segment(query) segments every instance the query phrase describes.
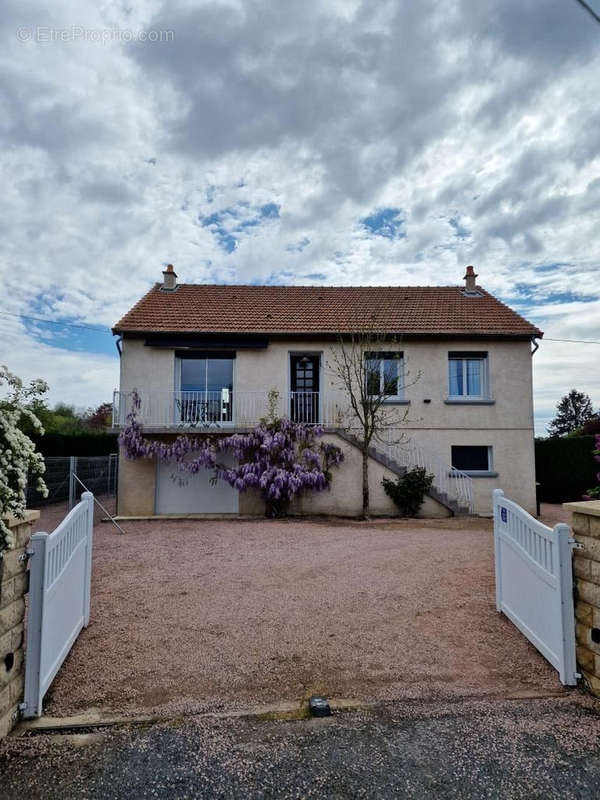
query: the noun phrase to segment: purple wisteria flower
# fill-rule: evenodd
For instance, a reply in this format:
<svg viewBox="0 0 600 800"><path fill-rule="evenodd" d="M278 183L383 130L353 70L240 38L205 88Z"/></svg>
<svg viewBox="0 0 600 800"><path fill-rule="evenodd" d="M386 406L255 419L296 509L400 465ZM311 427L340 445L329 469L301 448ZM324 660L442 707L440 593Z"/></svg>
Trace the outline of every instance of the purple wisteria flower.
<svg viewBox="0 0 600 800"><path fill-rule="evenodd" d="M128 459L157 458L163 461L177 461L179 471L195 473L204 468L215 469L215 479L223 480L240 492L258 488L266 502L266 513L271 516L285 514L292 499L305 491L322 491L329 488L331 481L331 468L343 462L343 451L333 443L319 441L324 433L323 427L294 422L287 418L263 422L248 434L234 434L230 436L190 437L181 434L171 444L144 438L142 425L136 420L142 402L138 394L134 392L131 412L127 416L127 426L120 432L119 441ZM218 456L223 453L231 453L236 466L226 467L218 462Z"/></svg>

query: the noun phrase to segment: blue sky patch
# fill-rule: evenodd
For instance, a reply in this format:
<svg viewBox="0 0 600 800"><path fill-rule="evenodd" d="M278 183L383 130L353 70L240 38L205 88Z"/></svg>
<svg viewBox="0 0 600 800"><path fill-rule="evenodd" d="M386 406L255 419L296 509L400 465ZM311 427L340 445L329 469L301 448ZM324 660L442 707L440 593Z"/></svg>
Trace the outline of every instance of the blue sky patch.
<svg viewBox="0 0 600 800"><path fill-rule="evenodd" d="M511 303L525 303L530 304L549 303L560 304L578 302L582 303L595 301L599 298L597 292L585 294L568 291L559 291L545 290L543 286L532 284L525 282L520 282L515 285L516 296L511 299Z"/></svg>
<svg viewBox="0 0 600 800"><path fill-rule="evenodd" d="M304 274L302 277L308 279L312 281L327 281L327 275L323 273L315 272L313 273Z"/></svg>
<svg viewBox="0 0 600 800"><path fill-rule="evenodd" d="M382 208L378 209L368 216L360 220L361 224L372 234L391 239L406 238L406 233L403 229L405 220L401 215L401 209L393 208Z"/></svg>
<svg viewBox="0 0 600 800"><path fill-rule="evenodd" d="M117 357L117 351L115 345L115 338L108 327L103 330L89 327L84 327L84 323L77 322L74 318L67 318L51 322L22 317L23 324L28 334L35 340L48 346L74 352L84 352Z"/></svg>
<svg viewBox="0 0 600 800"><path fill-rule="evenodd" d="M545 273L550 273L562 268L572 266L566 262L555 262L555 263L535 265L534 269L536 272Z"/></svg>
<svg viewBox="0 0 600 800"><path fill-rule="evenodd" d="M300 252L306 248L310 244L310 240L308 237L304 237L297 242L286 245L286 250L289 252Z"/></svg>
<svg viewBox="0 0 600 800"><path fill-rule="evenodd" d="M268 203L252 208L248 202L242 202L236 205L211 214L207 216L200 216L200 221L203 227L208 228L216 238L221 249L228 253L233 252L237 247L241 234L250 229L269 221L279 219L280 206L274 203Z"/></svg>
<svg viewBox="0 0 600 800"><path fill-rule="evenodd" d="M467 238L471 236L471 231L464 227L460 222L459 216L454 216L448 220L449 225L453 228L455 232L455 236L462 239Z"/></svg>

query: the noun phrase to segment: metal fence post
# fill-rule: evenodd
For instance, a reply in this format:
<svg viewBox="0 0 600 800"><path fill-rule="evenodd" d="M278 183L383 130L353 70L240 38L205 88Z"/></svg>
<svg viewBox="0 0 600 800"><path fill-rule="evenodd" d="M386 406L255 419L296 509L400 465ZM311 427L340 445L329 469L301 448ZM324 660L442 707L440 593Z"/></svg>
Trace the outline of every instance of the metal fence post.
<svg viewBox="0 0 600 800"><path fill-rule="evenodd" d="M69 459L69 488L68 511L72 510L75 504L76 496L76 484L74 476L77 471L77 457L71 456Z"/></svg>
<svg viewBox="0 0 600 800"><path fill-rule="evenodd" d="M23 714L27 718L42 716L42 697L40 689L43 619L44 615L44 585L46 570L46 544L49 534L39 531L32 536L29 544L30 560L30 582L28 608L26 661Z"/></svg>
<svg viewBox="0 0 600 800"><path fill-rule="evenodd" d="M91 582L92 560L93 538L94 512L94 497L92 493L87 491L82 493L81 500L86 503L86 550L85 561L83 605L84 627L88 626L90 617L91 595Z"/></svg>

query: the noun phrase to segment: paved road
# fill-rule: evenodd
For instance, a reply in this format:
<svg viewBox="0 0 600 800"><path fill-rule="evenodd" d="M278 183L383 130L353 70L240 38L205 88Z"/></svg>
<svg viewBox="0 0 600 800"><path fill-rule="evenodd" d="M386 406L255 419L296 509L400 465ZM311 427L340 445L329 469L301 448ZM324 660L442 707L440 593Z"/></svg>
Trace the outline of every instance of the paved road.
<svg viewBox="0 0 600 800"><path fill-rule="evenodd" d="M346 712L325 720L288 721L187 719L142 728L123 728L87 737L47 735L5 743L0 747L0 794L3 798L103 798L238 798L261 797L286 798L400 797L471 798L589 798L598 795L600 783L600 705L575 693L566 698L518 701L394 704L363 712Z"/></svg>

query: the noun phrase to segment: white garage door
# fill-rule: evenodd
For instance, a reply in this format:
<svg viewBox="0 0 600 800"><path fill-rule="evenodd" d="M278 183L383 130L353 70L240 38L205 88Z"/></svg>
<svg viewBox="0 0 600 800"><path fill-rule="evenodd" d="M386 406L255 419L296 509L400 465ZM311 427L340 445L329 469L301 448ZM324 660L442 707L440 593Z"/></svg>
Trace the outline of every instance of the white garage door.
<svg viewBox="0 0 600 800"><path fill-rule="evenodd" d="M179 471L176 462L166 463L158 462L157 474L156 514L199 514L238 513L238 491L229 486L224 480L218 480L213 486L210 481L214 474L214 470L204 469L194 474Z"/></svg>

